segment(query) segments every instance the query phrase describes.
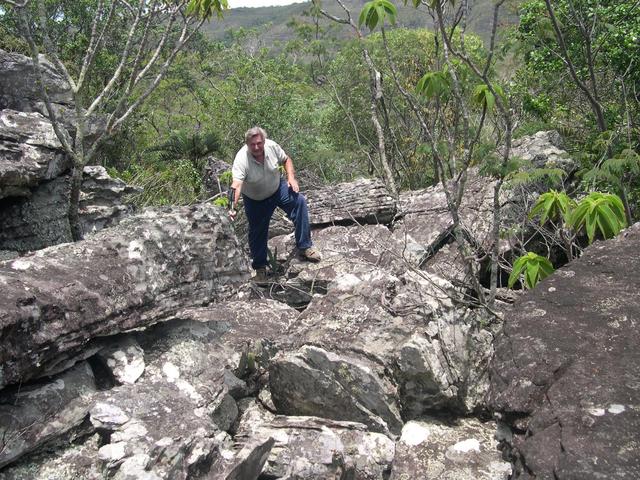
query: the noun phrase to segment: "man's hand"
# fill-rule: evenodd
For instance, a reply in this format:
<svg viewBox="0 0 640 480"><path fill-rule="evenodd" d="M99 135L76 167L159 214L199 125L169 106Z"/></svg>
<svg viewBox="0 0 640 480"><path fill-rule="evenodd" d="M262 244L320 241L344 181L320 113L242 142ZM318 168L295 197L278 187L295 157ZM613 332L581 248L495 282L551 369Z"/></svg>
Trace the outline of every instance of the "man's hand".
<svg viewBox="0 0 640 480"><path fill-rule="evenodd" d="M288 180L288 184L293 191L297 193L298 191L299 193L299 186L297 180L294 178L289 178Z"/></svg>

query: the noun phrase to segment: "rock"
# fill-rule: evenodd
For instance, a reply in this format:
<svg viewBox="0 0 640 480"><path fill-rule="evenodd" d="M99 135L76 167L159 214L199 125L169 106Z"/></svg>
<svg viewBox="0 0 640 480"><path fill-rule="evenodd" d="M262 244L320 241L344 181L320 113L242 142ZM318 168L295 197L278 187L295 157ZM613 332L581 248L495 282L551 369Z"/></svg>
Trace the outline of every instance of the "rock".
<svg viewBox="0 0 640 480"><path fill-rule="evenodd" d="M369 407L364 408L373 392L350 389L342 374L364 369L381 378L391 386L382 388L377 398L387 398L388 392L394 391L392 399L385 400L391 410L399 410L404 420L436 411L472 412L483 408L488 381L487 364L492 351L492 333L479 327L486 320L480 312L454 307L446 293L453 287L442 279L425 272L409 271L398 277L389 273L390 268L382 269L354 257L343 257L345 276L327 284L327 295L315 297L289 330L287 351L273 362L287 373L270 377L270 386L275 405L284 413L313 415L361 422L385 432L376 416L395 425L391 432L398 433L401 426L395 415L369 415ZM308 351L296 352L305 345L320 348L332 357L331 366L316 367L307 357ZM291 380L294 371L297 381ZM314 270L322 267L310 266Z"/></svg>
<svg viewBox="0 0 640 480"><path fill-rule="evenodd" d="M159 382L151 379L134 385L124 385L99 394L91 411L91 421L97 427L109 431L109 442L99 448L98 457L115 478L122 479L152 478L163 479L186 479L200 471L206 471L217 457L220 441L217 435L219 431L188 392L184 391L177 382Z"/></svg>
<svg viewBox="0 0 640 480"><path fill-rule="evenodd" d="M226 172L230 172L232 166L223 160L210 156L205 164L203 174L203 183L205 187L207 197L212 197L216 195L225 194L229 187L230 186L228 182L221 181L220 178Z"/></svg>
<svg viewBox="0 0 640 480"><path fill-rule="evenodd" d="M573 159L569 155L563 148L563 142L559 133L554 130L549 131L540 131L532 135L522 137L513 141L511 153L511 157L516 157L531 162L532 166L536 168L560 168L568 174L578 167L578 163Z"/></svg>
<svg viewBox="0 0 640 480"><path fill-rule="evenodd" d="M51 180L70 170L72 164L70 158L65 154L49 120L37 113L27 113L10 110L0 110L0 198L12 196L30 196L30 188L47 180Z"/></svg>
<svg viewBox="0 0 640 480"><path fill-rule="evenodd" d="M39 84L31 58L15 53L11 53L0 50L0 94L0 109L11 109L26 112L37 112L44 113ZM41 54L39 58L48 95L53 103L61 105L71 106L73 102L72 92L68 83L52 64Z"/></svg>
<svg viewBox="0 0 640 480"><path fill-rule="evenodd" d="M505 436L503 447L515 465L515 478L555 478L559 480L574 478L604 478L631 479L640 476L640 458L637 454L638 432L640 428L640 358L637 320L640 316L640 304L637 300L640 282L637 272L640 268L640 224L635 224L612 240L596 243L586 249L581 258L570 263L546 279L516 303L505 320L504 331L497 341L495 357L491 366L490 405L512 429L514 437Z"/></svg>
<svg viewBox="0 0 640 480"><path fill-rule="evenodd" d="M99 434L95 434L82 444L70 444L67 448L32 456L17 464L11 465L0 471L0 480L104 480L104 475L97 454L101 440Z"/></svg>
<svg viewBox="0 0 640 480"><path fill-rule="evenodd" d="M8 198L3 201L4 206L0 211L0 247L24 253L71 241L72 237L68 219L68 201L69 181L68 176L63 176L41 184L33 191L30 197Z"/></svg>
<svg viewBox="0 0 640 480"><path fill-rule="evenodd" d="M383 479L388 477L394 453L394 442L384 435L368 431L364 424L353 422L343 422L324 418L274 415L254 403L247 410L241 419L236 438L259 440L272 438L276 441L262 473L270 478L297 478L311 480L318 480L332 478L352 478Z"/></svg>
<svg viewBox="0 0 640 480"><path fill-rule="evenodd" d="M343 224L383 224L390 223L396 212L396 204L383 183L377 179L359 179L352 182L346 182L306 192L312 226Z"/></svg>
<svg viewBox="0 0 640 480"><path fill-rule="evenodd" d="M208 477L212 480L257 480L272 449L275 442L274 438L269 438L263 441L256 442L246 445L230 459L224 459L214 466L213 471L216 472Z"/></svg>
<svg viewBox="0 0 640 480"><path fill-rule="evenodd" d="M144 373L145 365L143 349L138 344L135 339L130 336L126 336L119 341L110 344L98 352L97 356L110 371L118 384L129 383L135 383L138 378Z"/></svg>
<svg viewBox="0 0 640 480"><path fill-rule="evenodd" d="M453 220L449 210L443 185L439 184L423 190L407 192L400 195L398 219L394 225L393 238L402 246L403 256L414 265L421 266L436 252L451 239L453 231ZM490 237L493 219L493 193L494 183L487 178L480 176L475 169L469 169L463 200L459 208L460 226L467 236L479 247L487 251L492 242Z"/></svg>
<svg viewBox="0 0 640 480"><path fill-rule="evenodd" d="M494 440L495 424L491 423L484 424L475 419L460 419L448 425L437 420L410 421L404 426L400 440L396 444L395 455L390 480L413 480L420 471L420 478L434 478L446 480L507 480L511 472L511 465L501 460L496 441Z"/></svg>
<svg viewBox="0 0 640 480"><path fill-rule="evenodd" d="M307 201L311 227L315 228L333 225L371 224L389 224L394 217L397 209L397 205L382 182L376 179L359 179L354 181L303 191ZM270 230L271 236L281 235L293 231L293 224L277 210L270 224Z"/></svg>
<svg viewBox="0 0 640 480"><path fill-rule="evenodd" d="M269 370L269 385L273 402L278 412L287 415L310 415L339 420L355 421L366 424L372 431L388 434L398 434L402 427L396 392L393 384L386 379L380 367L361 357L341 355L332 353L317 347L305 346L294 354L288 354L275 358Z"/></svg>
<svg viewBox="0 0 640 480"><path fill-rule="evenodd" d="M117 224L126 216L132 214L134 210L133 206L124 202L128 196L141 192L142 188L130 186L120 179L111 177L103 166L86 166L83 171L83 179L79 207L81 229L83 233L94 232Z"/></svg>
<svg viewBox="0 0 640 480"><path fill-rule="evenodd" d="M80 363L72 369L41 385L26 385L12 390L5 390L0 393L0 468L13 462L24 454L32 452L45 445L50 446L58 437L69 436L81 425L88 413L95 390L94 376L87 363Z"/></svg>
<svg viewBox="0 0 640 480"><path fill-rule="evenodd" d="M0 282L3 292L0 302L0 330L4 339L0 352L0 387L55 372L60 361L81 352L89 340L157 323L172 317L187 302L191 305L205 304L230 295L234 286L248 277L247 261L241 253L225 212L212 206L197 205L163 210L149 210L128 219L112 229L102 231L81 242L51 247L34 254L0 264Z"/></svg>

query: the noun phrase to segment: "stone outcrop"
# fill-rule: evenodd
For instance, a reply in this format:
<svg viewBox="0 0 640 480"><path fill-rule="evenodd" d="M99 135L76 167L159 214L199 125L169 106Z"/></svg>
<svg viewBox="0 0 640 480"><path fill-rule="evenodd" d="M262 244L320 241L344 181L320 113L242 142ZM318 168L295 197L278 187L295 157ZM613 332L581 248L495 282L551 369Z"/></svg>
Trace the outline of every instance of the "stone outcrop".
<svg viewBox="0 0 640 480"><path fill-rule="evenodd" d="M0 355L0 385L5 385L60 371L68 359L80 353L88 340L155 323L171 317L187 298L192 305L208 303L217 299L230 284L247 278L247 265L224 212L216 207L202 205L164 210L149 210L122 223L110 231L102 231L81 242L53 247L0 265L0 280L3 292L3 300L0 306L0 329L3 339Z"/></svg>
<svg viewBox="0 0 640 480"><path fill-rule="evenodd" d="M516 466L516 478L592 479L599 478L634 479L640 475L638 448L640 381L640 358L638 332L640 277L640 224L635 224L613 240L598 242L586 249L581 258L567 265L546 279L514 305L505 322L504 332L497 341L495 358L492 363L490 405L512 431L503 435L503 447Z"/></svg>
<svg viewBox="0 0 640 480"><path fill-rule="evenodd" d="M400 195L397 221L394 226L394 240L403 245L403 255L405 259L418 266L423 267L427 260L452 240L453 230L453 220L449 211L444 187L439 184L423 190L404 193ZM493 218L493 191L494 183L478 175L477 171L471 168L466 182L464 198L459 208L460 225L461 231L478 249L486 251L491 243L491 229Z"/></svg>
<svg viewBox="0 0 640 480"><path fill-rule="evenodd" d="M276 274L264 289L248 283L247 261L224 210L209 205L149 210L94 233L81 242L56 246L0 263L1 382L0 407L6 439L27 431L17 442L0 447L0 480L61 478L235 479L404 479L423 474L441 478L507 479L512 466L500 459L492 437L495 425L478 420L487 417L488 364L499 322L458 299L467 278L451 236L451 221L438 187L403 196L398 207L378 182L364 180L307 193L314 229L314 242L324 255L319 264L304 263L296 255L290 225L283 223L283 234L270 240ZM530 452L542 443L548 451L556 444L536 435L551 415L533 407L526 413L519 407L504 408L499 434L519 473L528 471L542 456ZM474 175L461 211L463 230L482 246L489 229L492 188ZM97 230L124 212L109 193L102 197L94 190L102 185L115 196L127 192L127 186L109 180L101 168L88 171L82 208L96 213ZM21 391L53 394L53 406L38 410L29 401L17 402L10 394ZM595 404L589 406L604 419L633 410L632 401ZM494 403L503 402L502 390L534 389L514 373L515 381L492 391ZM518 342L512 353L523 356L526 340L506 329ZM76 371L86 372L86 383L67 380ZM502 345L497 365L510 351ZM29 424L34 416L45 416L39 425ZM561 379L564 366L553 374Z"/></svg>
<svg viewBox="0 0 640 480"><path fill-rule="evenodd" d="M303 478L309 480L323 480L329 478L360 478L383 479L390 473L395 450L394 442L385 435L368 431L364 425L356 422L341 422L324 418L275 415L266 410L254 401L247 408L238 427L236 438L261 440L272 438L277 442L267 459L263 474L272 478Z"/></svg>
<svg viewBox="0 0 640 480"><path fill-rule="evenodd" d="M564 143L559 133L554 130L549 131L541 131L531 135L522 137L513 141L512 147L511 156L530 162L532 167L539 168L558 168L569 174L578 167L577 162L571 158L564 148Z"/></svg>
<svg viewBox="0 0 640 480"><path fill-rule="evenodd" d="M36 73L31 59L20 54L7 52L0 50L0 103L0 109L10 109L25 112L36 112L46 115L39 88ZM73 99L69 84L49 61L41 54L39 61L42 67L44 80L51 101L58 107L73 107Z"/></svg>

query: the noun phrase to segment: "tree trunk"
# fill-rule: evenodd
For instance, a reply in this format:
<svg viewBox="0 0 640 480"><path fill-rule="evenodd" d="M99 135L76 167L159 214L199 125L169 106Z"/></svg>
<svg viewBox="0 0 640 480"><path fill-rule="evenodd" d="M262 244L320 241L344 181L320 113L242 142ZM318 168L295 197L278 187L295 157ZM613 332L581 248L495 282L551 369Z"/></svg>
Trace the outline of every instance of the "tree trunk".
<svg viewBox="0 0 640 480"><path fill-rule="evenodd" d="M79 208L80 194L83 177L83 165L78 163L74 163L74 167L72 172L70 189L68 217L73 240L76 241L81 240L83 235L79 220Z"/></svg>

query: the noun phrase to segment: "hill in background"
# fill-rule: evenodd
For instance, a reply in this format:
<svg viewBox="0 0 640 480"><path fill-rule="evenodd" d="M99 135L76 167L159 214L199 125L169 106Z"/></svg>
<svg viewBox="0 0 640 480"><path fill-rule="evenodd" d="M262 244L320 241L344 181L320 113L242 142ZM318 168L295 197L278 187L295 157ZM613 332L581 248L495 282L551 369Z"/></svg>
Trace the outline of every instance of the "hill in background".
<svg viewBox="0 0 640 480"><path fill-rule="evenodd" d="M285 42L295 38L295 32L288 24L293 19L305 19L311 21L310 17L304 14L310 10L311 2L274 7L240 8L230 10L226 12L222 20L215 20L205 25L203 30L210 38L223 41L230 38L233 32L242 29L258 29L260 42L264 45L272 45L278 42ZM471 7L470 18L468 29L482 37L485 41L489 39L490 35L493 12L493 2L489 0L473 0L469 2ZM405 6L400 2L396 2L398 10L397 26L411 28L432 28L434 24L424 8L417 10L410 6ZM344 4L351 12L352 17L356 23L362 7L368 0L344 0ZM341 18L345 18L345 12L335 1L325 0L322 5L327 12ZM502 9L501 14L501 24L515 23L517 19L515 13ZM339 35L346 37L352 34L347 26L341 26Z"/></svg>

